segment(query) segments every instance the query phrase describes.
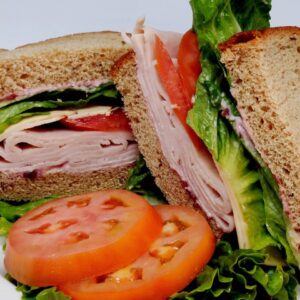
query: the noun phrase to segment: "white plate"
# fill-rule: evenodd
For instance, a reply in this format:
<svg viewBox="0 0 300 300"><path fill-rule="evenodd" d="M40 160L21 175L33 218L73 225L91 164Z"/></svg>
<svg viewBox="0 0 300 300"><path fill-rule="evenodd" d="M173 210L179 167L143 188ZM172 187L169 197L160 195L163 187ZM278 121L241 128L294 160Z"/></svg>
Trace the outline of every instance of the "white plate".
<svg viewBox="0 0 300 300"><path fill-rule="evenodd" d="M183 32L192 25L192 18L188 0L138 0L104 0L87 0L83 1L75 0L59 0L45 1L29 0L25 1L13 0L0 0L0 48L13 48L20 45L62 35L80 32L106 30L127 31L131 31L137 18L146 16L146 23L151 26L167 30L171 30ZM295 25L300 26L299 12L300 10L300 1L296 0L273 0L272 21L272 26L289 25ZM0 250L0 299L11 300L20 300L21 294L15 291L15 287L3 278L5 272L3 266L3 254Z"/></svg>

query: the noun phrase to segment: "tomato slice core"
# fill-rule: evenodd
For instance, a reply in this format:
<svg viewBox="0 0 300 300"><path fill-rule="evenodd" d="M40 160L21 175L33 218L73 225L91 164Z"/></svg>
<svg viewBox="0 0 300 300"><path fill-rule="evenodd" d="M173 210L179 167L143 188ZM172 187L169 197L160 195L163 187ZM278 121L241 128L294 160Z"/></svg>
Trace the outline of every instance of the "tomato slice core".
<svg viewBox="0 0 300 300"><path fill-rule="evenodd" d="M77 130L98 131L110 131L108 132L115 131L131 131L130 125L128 120L123 110L121 109L117 109L113 111L108 115L100 114L89 116L74 119L66 118L61 120L60 122L67 127L73 129Z"/></svg>
<svg viewBox="0 0 300 300"><path fill-rule="evenodd" d="M164 300L174 293L182 289L191 282L196 275L200 272L210 259L215 249L215 239L212 230L203 216L191 209L182 207L163 205L156 208L163 221L163 229L160 236L151 246L148 252L127 267L110 274L96 277L76 283L65 284L58 288L76 300L94 300L98 299L115 300Z"/></svg>
<svg viewBox="0 0 300 300"><path fill-rule="evenodd" d="M77 281L92 276L104 274L117 270L127 265L135 260L147 250L152 242L159 236L162 226L162 222L155 209L151 206L141 197L131 192L120 190L104 191L66 198L51 201L31 211L17 221L12 227L8 237L4 263L9 274L21 283L33 286L44 286L57 285L69 281Z"/></svg>

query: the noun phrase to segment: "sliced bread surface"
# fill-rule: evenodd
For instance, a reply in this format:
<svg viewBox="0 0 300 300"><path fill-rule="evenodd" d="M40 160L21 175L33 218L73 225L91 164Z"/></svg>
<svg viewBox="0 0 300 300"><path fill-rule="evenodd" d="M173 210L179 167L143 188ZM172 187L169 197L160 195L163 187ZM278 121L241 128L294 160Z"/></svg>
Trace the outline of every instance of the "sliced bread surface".
<svg viewBox="0 0 300 300"><path fill-rule="evenodd" d="M65 83L86 83L97 80L105 80L110 79L110 70L115 61L129 49L122 39L120 33L114 32L96 32L92 33L84 33L71 35L47 40L42 42L26 45L19 48L0 52L0 99L15 93L21 92L27 89L39 88L43 86L53 86Z"/></svg>
<svg viewBox="0 0 300 300"><path fill-rule="evenodd" d="M283 207L289 222L289 237L300 258L300 27L282 27L256 31L239 33L220 46L223 61L231 77L231 92L237 102L238 109L256 148L271 171L279 186Z"/></svg>

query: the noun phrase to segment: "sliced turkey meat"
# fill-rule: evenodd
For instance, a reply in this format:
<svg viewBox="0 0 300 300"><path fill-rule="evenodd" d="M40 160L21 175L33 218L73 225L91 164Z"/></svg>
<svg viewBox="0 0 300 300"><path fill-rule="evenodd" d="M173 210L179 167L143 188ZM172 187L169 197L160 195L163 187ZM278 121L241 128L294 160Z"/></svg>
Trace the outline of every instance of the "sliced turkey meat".
<svg viewBox="0 0 300 300"><path fill-rule="evenodd" d="M57 172L82 172L98 170L123 166L131 164L136 160L138 153L137 147L130 132L107 132L85 131L78 131L66 129L46 130L30 129L12 133L9 137L5 139L0 147L0 168L2 172L24 173L39 170L46 173Z"/></svg>
<svg viewBox="0 0 300 300"><path fill-rule="evenodd" d="M156 62L154 52L154 47L155 37L157 34L165 44L172 59L176 63L178 49L181 38L181 34L169 32L162 32L151 28L145 27L140 23L137 27L135 32L130 36L124 35L124 39L132 46L136 54L137 66L137 73L141 88L143 92L148 110L149 115L155 129L160 142L163 153L171 168L177 172L182 181L186 183L186 188L190 193L198 204L209 218L213 218L221 229L225 232L231 232L234 228L234 221L230 201L223 183L216 168L212 158L208 151L204 148L199 150L194 145L181 123L172 109L172 105L166 92L159 79L155 66Z"/></svg>
<svg viewBox="0 0 300 300"><path fill-rule="evenodd" d="M18 173L27 174L31 172L38 172L38 174L46 174L56 172L86 172L130 165L136 161L138 154L137 145L131 132L125 131L104 132L98 131L80 131L69 129L50 127L45 126L46 124L53 123L67 116L79 115L79 111L66 110L68 111L52 111L49 115L37 116L27 119L9 127L4 133L0 135L0 168L2 172ZM89 109L81 109L80 113L89 114ZM97 108L97 111L103 111L107 113L105 109Z"/></svg>

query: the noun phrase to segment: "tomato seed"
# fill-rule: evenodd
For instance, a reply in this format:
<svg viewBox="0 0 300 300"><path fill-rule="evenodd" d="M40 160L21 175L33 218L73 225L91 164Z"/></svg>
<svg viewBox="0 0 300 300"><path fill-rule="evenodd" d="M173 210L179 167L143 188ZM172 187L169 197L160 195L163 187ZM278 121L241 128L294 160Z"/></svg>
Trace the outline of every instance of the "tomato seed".
<svg viewBox="0 0 300 300"><path fill-rule="evenodd" d="M173 220L169 220L165 222L164 223L162 231L163 236L171 236L176 234L181 231L185 230L189 226L185 224L180 220L176 218L171 219Z"/></svg>
<svg viewBox="0 0 300 300"><path fill-rule="evenodd" d="M49 223L45 224L44 224L39 227L26 231L26 233L33 234L41 234L48 233L47 230L48 232L48 228L52 225Z"/></svg>
<svg viewBox="0 0 300 300"><path fill-rule="evenodd" d="M110 230L112 230L115 226L119 224L119 220L115 219L109 219L111 220L107 220L103 222L105 227L105 229Z"/></svg>
<svg viewBox="0 0 300 300"><path fill-rule="evenodd" d="M160 247L149 252L150 256L154 257L160 260L160 263L163 264L169 262L174 257L177 252L185 243L186 242L180 241L175 241L177 242L170 243Z"/></svg>
<svg viewBox="0 0 300 300"><path fill-rule="evenodd" d="M124 268L106 276L105 278L98 278L103 280L101 281L103 282L122 283L132 282L138 280L142 280L143 278L143 269L141 268L130 268L126 267L128 268ZM98 283L102 283L100 282L97 280Z"/></svg>
<svg viewBox="0 0 300 300"><path fill-rule="evenodd" d="M114 198L110 198L110 199L104 202L104 206L103 208L107 210L111 210L116 208L119 207L127 207L127 205L125 203L118 199Z"/></svg>
<svg viewBox="0 0 300 300"><path fill-rule="evenodd" d="M58 230L64 229L71 226L77 223L77 220L61 220L54 224L47 223L42 225L39 227L26 231L26 233L33 234L45 234L52 233Z"/></svg>
<svg viewBox="0 0 300 300"><path fill-rule="evenodd" d="M67 243L76 243L89 238L89 234L88 234L84 232L75 232L70 234L67 240Z"/></svg>
<svg viewBox="0 0 300 300"><path fill-rule="evenodd" d="M52 207L50 208L49 208L39 214L34 216L29 219L30 221L34 221L43 217L50 214L53 214L57 211Z"/></svg>
<svg viewBox="0 0 300 300"><path fill-rule="evenodd" d="M89 197L85 197L81 198L77 200L71 200L67 202L67 207L75 207L79 208L88 206L90 204L91 198Z"/></svg>

